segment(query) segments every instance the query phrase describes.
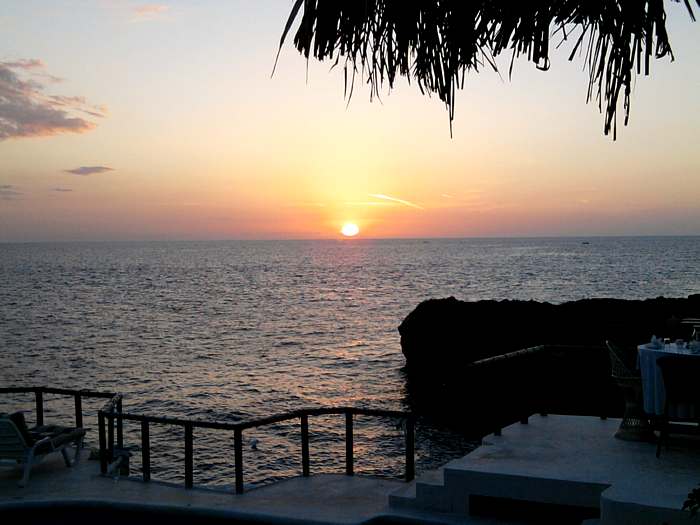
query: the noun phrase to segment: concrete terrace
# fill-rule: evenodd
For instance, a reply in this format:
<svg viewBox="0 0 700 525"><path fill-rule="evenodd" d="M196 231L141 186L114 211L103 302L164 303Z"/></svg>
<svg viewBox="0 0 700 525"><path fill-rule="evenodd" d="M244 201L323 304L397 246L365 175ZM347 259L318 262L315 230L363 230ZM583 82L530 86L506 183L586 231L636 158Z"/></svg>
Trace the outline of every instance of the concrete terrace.
<svg viewBox="0 0 700 525"><path fill-rule="evenodd" d="M77 466L66 468L60 455L55 454L33 469L27 488L19 488L16 483L21 476L20 467L4 465L0 466L0 514L30 508L53 508L57 505L77 506L87 510L91 508L110 508L113 512L172 513L190 517L198 522L225 520L229 522L351 524L386 518L391 522L450 524L455 523L473 523L477 525L494 525L501 522L486 519L474 520L432 512L393 509L388 506L388 495L406 484L401 481L342 475L317 475L306 478L300 477L250 490L240 496L226 491L198 488L186 489L182 486L152 481L145 483L138 479L103 477L99 475L99 462L86 460L89 451L85 450ZM61 519L52 518L51 523L62 523ZM42 516L38 521L45 521L46 516Z"/></svg>
<svg viewBox="0 0 700 525"><path fill-rule="evenodd" d="M321 475L295 478L240 494L199 488L187 489L181 486L130 479L101 477L98 462L84 460L72 469L65 468L59 455L34 468L29 486L23 490L15 485L21 474L17 466L0 467L0 513L24 512L28 508L58 505L132 512L131 524L148 522L142 515L170 513L172 523L186 520L264 523L469 523L478 524L554 522L552 516L562 516L556 523L597 523L605 525L675 525L695 523L680 509L689 491L700 483L700 447L674 444L657 459L654 444L620 441L613 437L620 420L588 417L551 415L531 417L528 425L517 423L504 429L501 436L487 436L480 448L434 472L426 473L410 484L399 481L341 475ZM490 514L491 518L475 517L469 513Z"/></svg>
<svg viewBox="0 0 700 525"><path fill-rule="evenodd" d="M620 441L613 436L621 420L574 416L531 416L529 424L514 424L503 430L502 436L487 436L480 447L467 456L450 462L440 470L418 478L412 485L398 490L389 497L395 507L428 509L464 515L470 513L470 505L482 499L520 501L546 505L588 509L600 514L600 523L606 525L683 524L694 523L681 508L689 491L700 483L700 447L674 444L657 459L653 443Z"/></svg>

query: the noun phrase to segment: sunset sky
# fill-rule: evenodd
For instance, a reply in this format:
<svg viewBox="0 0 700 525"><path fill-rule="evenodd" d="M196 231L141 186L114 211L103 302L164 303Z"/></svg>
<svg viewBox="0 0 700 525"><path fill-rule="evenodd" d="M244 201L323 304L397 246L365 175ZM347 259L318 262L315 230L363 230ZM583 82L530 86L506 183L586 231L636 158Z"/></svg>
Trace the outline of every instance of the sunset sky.
<svg viewBox="0 0 700 525"><path fill-rule="evenodd" d="M343 69L314 61L307 64L289 45L283 49L275 76L270 75L291 0L182 1L153 4L116 0L6 0L0 8L0 241L82 240L336 238L344 222L357 223L361 237L415 237L700 234L700 23L691 23L683 5L668 5L669 27L676 60L655 60L650 77L639 76L633 93L630 126L619 129L617 142L602 134L603 120L595 104L585 104L587 80L582 61L567 62L569 48L554 54L551 71L542 72L526 61L517 62L511 82L487 70L470 76L457 98L453 137L443 105L404 83L370 104L368 88L359 82L349 106L343 96Z"/></svg>

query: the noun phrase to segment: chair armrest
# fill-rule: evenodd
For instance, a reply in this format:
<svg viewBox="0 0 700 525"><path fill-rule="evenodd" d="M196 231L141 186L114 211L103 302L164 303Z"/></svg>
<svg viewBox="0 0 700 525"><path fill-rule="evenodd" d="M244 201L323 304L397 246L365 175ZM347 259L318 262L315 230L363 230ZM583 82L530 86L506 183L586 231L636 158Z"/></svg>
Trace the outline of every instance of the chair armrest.
<svg viewBox="0 0 700 525"><path fill-rule="evenodd" d="M31 449L33 453L40 446L46 443L47 443L51 444L51 448L53 451L54 447L53 446L51 437L47 436L35 442Z"/></svg>

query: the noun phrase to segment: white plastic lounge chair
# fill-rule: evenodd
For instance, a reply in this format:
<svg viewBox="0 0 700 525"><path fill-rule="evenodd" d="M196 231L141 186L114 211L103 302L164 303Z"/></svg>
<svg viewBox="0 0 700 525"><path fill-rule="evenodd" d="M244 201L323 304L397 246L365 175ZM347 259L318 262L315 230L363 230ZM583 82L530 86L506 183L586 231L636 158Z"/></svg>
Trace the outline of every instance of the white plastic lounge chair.
<svg viewBox="0 0 700 525"><path fill-rule="evenodd" d="M49 454L60 451L67 467L74 465L79 459L79 455L86 429L54 426L40 426L28 430L22 413L16 413L11 415L0 415L0 459L11 459L24 464L24 470L22 478L17 484L21 487L26 486L29 479L31 468ZM75 454L72 462L69 457L67 448L70 444L75 444Z"/></svg>

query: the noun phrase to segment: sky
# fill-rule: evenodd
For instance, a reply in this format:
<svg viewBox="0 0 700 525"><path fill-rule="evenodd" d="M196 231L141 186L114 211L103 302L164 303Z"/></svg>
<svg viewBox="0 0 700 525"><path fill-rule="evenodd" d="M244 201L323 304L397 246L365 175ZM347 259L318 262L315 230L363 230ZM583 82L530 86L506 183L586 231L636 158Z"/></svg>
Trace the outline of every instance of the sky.
<svg viewBox="0 0 700 525"><path fill-rule="evenodd" d="M700 57L700 23L691 22L683 5L667 4L668 24L676 60L653 60L651 75L636 78L629 127L619 127L617 142L603 134L603 118L595 104L586 104L587 76L581 59L569 63L567 48L553 54L551 70L542 73L526 60L517 61L511 80L486 70L468 76L464 91L458 92L452 137L446 110L438 99L422 96L416 87L400 81L395 90L370 103L368 87L358 84L350 103L344 98L343 71L312 60L308 64L288 45L282 51L275 75L270 75L292 0L179 1L154 3L123 0L5 0L0 11L0 159L0 241L338 238L343 223L355 223L366 238L606 235L700 235Z"/></svg>

